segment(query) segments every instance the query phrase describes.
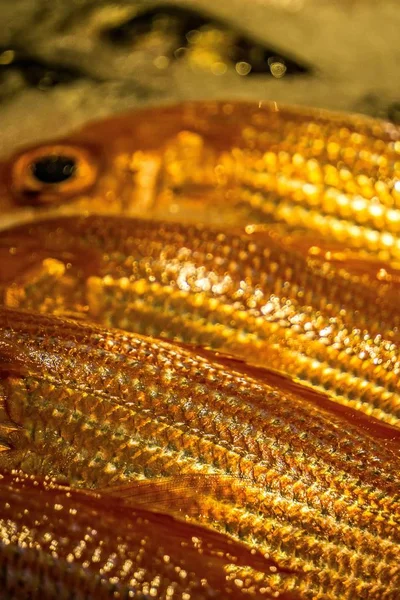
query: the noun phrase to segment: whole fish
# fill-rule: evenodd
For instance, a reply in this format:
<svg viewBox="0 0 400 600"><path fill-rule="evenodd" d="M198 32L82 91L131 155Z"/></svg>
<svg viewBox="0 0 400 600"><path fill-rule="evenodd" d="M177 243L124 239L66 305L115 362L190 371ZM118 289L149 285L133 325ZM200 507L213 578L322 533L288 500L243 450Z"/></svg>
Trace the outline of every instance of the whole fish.
<svg viewBox="0 0 400 600"><path fill-rule="evenodd" d="M400 425L400 313L397 306L398 285L367 285L362 276L341 274L335 266L313 261L272 232L238 233L195 226L113 217L90 216L52 219L21 226L0 233L0 293L5 306L91 318L106 325L209 347L231 354L259 366L273 368L329 394L338 402L350 406L396 426Z"/></svg>
<svg viewBox="0 0 400 600"><path fill-rule="evenodd" d="M22 150L0 165L0 208L4 224L39 215L54 209L57 213L114 212L161 219L187 221L221 225L245 225L251 223L277 222L295 230L299 229L380 255L384 260L400 258L400 127L360 116L347 116L324 111L285 107L275 103L195 102L171 107L144 110L88 125L69 137Z"/></svg>
<svg viewBox="0 0 400 600"><path fill-rule="evenodd" d="M137 598L186 599L193 598L197 600L230 598L238 600L245 597L260 598L275 598L272 588L267 589L263 570L269 573L278 571L271 561L222 535L189 523L179 522L169 515L152 513L139 507L129 509L121 502L93 493L74 490L57 484L49 478L41 480L20 472L0 473L0 583L2 600L103 600ZM291 593L279 598L295 598Z"/></svg>
<svg viewBox="0 0 400 600"><path fill-rule="evenodd" d="M2 400L0 439L3 446L0 456L0 469L21 469L28 474L44 474L66 479L71 485L100 488L124 487L122 497L127 498L126 484L142 478L141 497L147 497L149 506L166 508L240 539L273 561L277 569L265 583L277 594L291 592L303 599L340 600L396 600L400 593L400 492L399 461L400 431L359 413L336 405L323 396L259 369L239 368L239 364L205 351L198 355L178 345L37 313L0 309L0 396Z"/></svg>

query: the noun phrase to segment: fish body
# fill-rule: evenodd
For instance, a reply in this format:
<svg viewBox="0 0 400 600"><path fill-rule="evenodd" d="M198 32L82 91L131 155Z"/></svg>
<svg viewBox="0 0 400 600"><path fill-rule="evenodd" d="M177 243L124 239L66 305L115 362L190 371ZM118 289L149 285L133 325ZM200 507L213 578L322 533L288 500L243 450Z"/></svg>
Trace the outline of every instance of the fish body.
<svg viewBox="0 0 400 600"><path fill-rule="evenodd" d="M192 103L175 107L145 111L90 125L70 137L23 150L0 165L0 227L40 216L91 213L144 216L159 222L93 218L37 223L1 234L0 284L5 305L80 317L80 322L4 308L0 312L0 469L21 469L29 476L50 475L80 487L101 488L101 495L89 498L101 515L111 506L104 536L121 529L117 520L132 523L143 505L170 513L233 536L267 558L261 586L251 567L242 582L245 592L306 600L397 600L400 594L400 528L399 431L358 412L398 425L398 316L395 303L398 283L400 134L397 126L371 120L277 106L236 103ZM238 594L238 582L228 580L224 550L209 566L210 586L203 587L205 565L191 552L182 558L178 543L174 557L193 565L194 598ZM278 375L221 356L90 324L90 320L212 347L289 374L331 394L342 406L331 404L325 396ZM22 509L2 533L24 527L21 535L34 542L37 531L22 520ZM354 248L354 258L340 271L328 248ZM18 507L39 499L9 479ZM169 223L176 220L243 229L235 232ZM161 516L148 543L155 553L157 541L167 515ZM98 585L99 570L83 573L89 585ZM16 544L15 536L0 556L7 563ZM88 522L86 509L80 509L79 528ZM83 506L87 500L74 491L73 501ZM52 542L62 543L59 521ZM12 572L20 585L21 567ZM174 526L184 538L191 533ZM66 584L66 598L75 586ZM126 594L126 580L118 581Z"/></svg>
<svg viewBox="0 0 400 600"><path fill-rule="evenodd" d="M315 260L272 232L245 233L187 225L114 217L89 216L51 219L0 232L0 254L2 261L0 284L4 304L10 307L79 316L113 327L213 348L245 360L251 364L275 369L331 395L333 399L396 426L400 424L399 351L400 314L396 302L398 285L366 282L363 275L342 273L333 265Z"/></svg>
<svg viewBox="0 0 400 600"><path fill-rule="evenodd" d="M194 102L176 106L140 111L89 125L69 137L22 150L0 165L0 209L5 224L51 212L60 214L89 212L118 213L151 218L233 226L267 222L281 223L290 229L301 230L379 255L385 259L399 259L400 253L400 130L395 125L363 117L281 106L274 103Z"/></svg>
<svg viewBox="0 0 400 600"><path fill-rule="evenodd" d="M0 469L22 469L26 474L47 475L68 481L73 486L111 489L140 480L151 487L147 497L148 506L165 508L239 539L274 561L278 570L265 580L278 593L292 592L301 598L326 600L397 599L400 592L400 525L399 431L364 416L355 419L342 408L342 415L329 400L284 380L278 381L262 370L239 370L238 364L203 350L201 355L171 343L46 315L0 309L1 384ZM167 481L166 495L154 499L153 485Z"/></svg>
<svg viewBox="0 0 400 600"><path fill-rule="evenodd" d="M50 478L40 479L18 472L0 474L0 580L2 600L103 600L137 598L143 600L150 597L168 600L171 596L183 600L188 597L200 600L244 597L271 598L263 583L262 567L269 572L269 561L222 535L188 523L180 522L168 515L154 513L140 507L128 508L123 503L98 494L75 490L59 485Z"/></svg>

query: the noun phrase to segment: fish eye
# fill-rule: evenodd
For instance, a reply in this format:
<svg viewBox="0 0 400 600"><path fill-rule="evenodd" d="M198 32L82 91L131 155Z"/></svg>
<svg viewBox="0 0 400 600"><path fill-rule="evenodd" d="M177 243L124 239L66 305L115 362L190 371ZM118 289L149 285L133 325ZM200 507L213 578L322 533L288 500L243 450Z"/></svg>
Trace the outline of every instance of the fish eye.
<svg viewBox="0 0 400 600"><path fill-rule="evenodd" d="M97 178L98 170L95 159L88 150L77 146L57 145L45 145L26 152L18 156L12 165L11 182L12 189L20 203L28 205L38 205L55 204L84 191L93 186Z"/></svg>
<svg viewBox="0 0 400 600"><path fill-rule="evenodd" d="M49 155L38 159L31 164L31 170L34 178L35 178L40 182L44 184L54 184L61 183L74 176L74 173L76 169L76 162L73 157L56 155Z"/></svg>

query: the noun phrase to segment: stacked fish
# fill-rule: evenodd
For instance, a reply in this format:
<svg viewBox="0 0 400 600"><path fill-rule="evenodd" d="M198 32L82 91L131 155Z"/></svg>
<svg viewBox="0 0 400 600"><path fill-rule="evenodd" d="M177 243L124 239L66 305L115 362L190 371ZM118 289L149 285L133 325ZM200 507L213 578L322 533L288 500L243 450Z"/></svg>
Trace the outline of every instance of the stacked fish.
<svg viewBox="0 0 400 600"><path fill-rule="evenodd" d="M123 116L84 128L71 137L20 151L0 165L0 301L0 579L2 598L154 598L192 600L207 598L278 598L292 600L397 600L400 596L400 314L397 303L400 275L400 130L393 125L366 119L269 105L196 103Z"/></svg>

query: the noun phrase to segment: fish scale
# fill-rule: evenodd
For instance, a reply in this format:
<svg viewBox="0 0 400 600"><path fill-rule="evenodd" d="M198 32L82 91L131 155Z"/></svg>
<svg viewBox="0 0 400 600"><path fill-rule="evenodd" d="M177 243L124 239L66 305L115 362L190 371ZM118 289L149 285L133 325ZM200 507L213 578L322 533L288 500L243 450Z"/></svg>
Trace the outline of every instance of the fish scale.
<svg viewBox="0 0 400 600"><path fill-rule="evenodd" d="M152 513L140 507L129 508L107 496L74 490L56 483L51 478L41 479L17 472L0 474L0 559L2 566L0 573L1 596L3 600L51 600L56 597L62 600L86 600L93 597L99 600L154 597L166 600L175 597L181 600L231 597L237 599L250 596L256 598L274 598L273 574L268 588L264 571L275 572L277 567L258 553L249 551L243 546L213 532L175 520L169 516ZM295 600L294 594L281 595L282 600Z"/></svg>
<svg viewBox="0 0 400 600"><path fill-rule="evenodd" d="M337 415L333 404L298 387L291 388L271 382L263 369L247 374L236 370L212 353L196 354L179 346L115 330L111 331L51 316L2 309L0 313L1 332L3 417L0 432L3 444L10 446L0 454L0 468L22 468L25 473L48 474L66 479L71 485L104 487L126 484L139 477L144 485L166 484L167 493L155 501L145 487L138 490L141 501L182 515L194 513L192 519L226 532L271 556L278 566L293 572L276 576L277 591L297 591L303 598L396 598L400 590L400 482L398 476L398 431L364 417L370 431ZM136 501L131 490L127 501Z"/></svg>
<svg viewBox="0 0 400 600"><path fill-rule="evenodd" d="M69 138L23 150L0 166L0 201L3 223L52 213L110 212L221 225L278 222L265 237L263 227L247 226L253 237L159 224L135 223L139 233L117 220L88 222L81 228L60 222L54 231L22 228L16 237L2 238L0 283L6 305L93 319L144 333L200 343L285 372L331 394L333 399L392 423L398 424L398 267L393 260L399 258L399 129L391 124L317 111L235 103L190 103L178 107L146 111L87 126ZM275 555L280 572L269 579L285 597L294 588L305 599L397 598L399 591L398 433L354 412L330 405L323 397L268 372L264 374L225 357L204 354L193 367L193 355L136 337L128 350L116 332L99 334L92 328L5 311L6 324L0 344L3 399L0 428L2 466L22 466L28 473L51 473L80 485L122 484L102 493L124 497L126 504L143 502L215 527ZM33 179L35 160L56 154L76 162L75 178L64 185L49 186ZM17 326L9 336L9 317ZM268 586L261 593L275 595ZM345 245L361 250L352 254Z"/></svg>
<svg viewBox="0 0 400 600"><path fill-rule="evenodd" d="M0 277L0 286L6 306L82 316L111 326L210 347L236 356L256 365L276 369L331 395L338 402L355 408L393 425L398 425L400 413L399 378L399 315L396 302L397 286L367 284L362 278L341 273L334 265L320 265L309 261L302 251L287 246L275 231L252 234L194 226L114 217L89 216L52 219L22 226L0 233L0 248L5 272Z"/></svg>
<svg viewBox="0 0 400 600"><path fill-rule="evenodd" d="M20 150L0 164L0 209L9 221L40 216L52 212L58 214L90 212L116 213L168 220L239 226L251 223L279 222L287 227L307 231L323 240L327 238L390 259L398 259L400 255L400 131L397 125L356 115L347 115L264 102L192 102L175 106L144 110L89 124L67 137ZM53 154L75 160L83 175L76 178L73 189L69 190L70 181L54 186L31 180L31 168L36 161Z"/></svg>

